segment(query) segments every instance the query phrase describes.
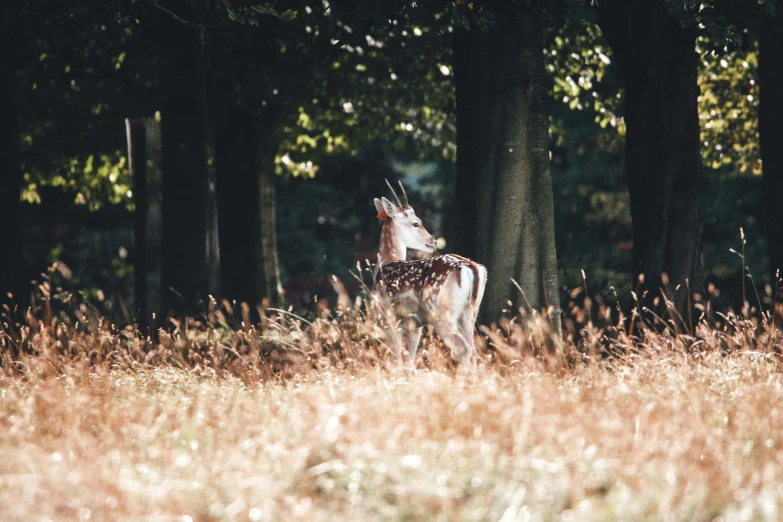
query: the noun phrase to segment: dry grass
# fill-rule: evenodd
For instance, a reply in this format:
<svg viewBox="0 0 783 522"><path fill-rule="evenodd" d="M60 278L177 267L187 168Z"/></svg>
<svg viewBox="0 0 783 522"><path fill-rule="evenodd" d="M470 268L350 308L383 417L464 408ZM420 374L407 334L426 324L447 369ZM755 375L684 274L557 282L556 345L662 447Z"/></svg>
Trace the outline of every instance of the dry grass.
<svg viewBox="0 0 783 522"><path fill-rule="evenodd" d="M781 334L766 318L704 317L693 336L635 319L639 330L596 325L590 317L610 319L610 309L588 301L588 307L573 307L565 324L569 340L559 355L549 353L546 322L506 323L481 342L479 374L463 376L453 372L436 339L425 339L427 351L416 375L401 375L384 368L385 356L377 318L360 304L307 320L269 311L256 328L239 326L244 313L213 302L200 320L191 319L153 341L130 329L116 331L86 306L43 312L4 334L0 372L0 510L4 520L398 520L722 520L780 520L783 516L783 377L779 355Z"/></svg>

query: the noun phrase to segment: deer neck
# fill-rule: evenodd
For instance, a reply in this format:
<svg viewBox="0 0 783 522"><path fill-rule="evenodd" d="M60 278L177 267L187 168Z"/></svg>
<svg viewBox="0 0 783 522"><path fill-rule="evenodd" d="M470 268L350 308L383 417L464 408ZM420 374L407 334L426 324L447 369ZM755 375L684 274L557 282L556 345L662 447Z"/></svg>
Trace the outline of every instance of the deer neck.
<svg viewBox="0 0 783 522"><path fill-rule="evenodd" d="M395 224L393 220L389 219L384 225L381 232L381 240L379 252L379 264L381 265L389 262L396 261L405 260L406 256L407 248L403 240L401 232Z"/></svg>

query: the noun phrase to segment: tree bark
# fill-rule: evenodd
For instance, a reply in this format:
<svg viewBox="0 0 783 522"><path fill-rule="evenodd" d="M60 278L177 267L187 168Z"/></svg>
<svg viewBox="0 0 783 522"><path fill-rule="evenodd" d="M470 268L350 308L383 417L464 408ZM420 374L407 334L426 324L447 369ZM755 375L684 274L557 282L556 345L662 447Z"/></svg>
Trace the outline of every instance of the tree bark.
<svg viewBox="0 0 783 522"><path fill-rule="evenodd" d="M497 320L510 301L518 306L530 307L537 312L549 306L554 307L553 324L560 330L560 313L554 231L554 207L548 141L548 120L546 76L543 59L542 21L529 12L500 8L495 26L486 31L474 30L472 34L470 67L474 89L473 100L481 110L473 112L475 134L473 171L478 187L478 259L488 267L489 276L485 296L485 320ZM511 284L511 277L517 281L524 292L524 296Z"/></svg>
<svg viewBox="0 0 783 522"><path fill-rule="evenodd" d="M276 66L271 58L276 53L274 39L279 21L266 17L259 28L229 24L219 26L217 48L231 59L218 61L219 67L216 72L216 98L219 108L216 112L215 160L217 175L217 197L223 292L224 296L253 305L265 303L271 306L279 306L284 300L279 271L276 229L276 192L275 157L278 150L281 115L286 113L283 100L267 105L267 87L263 80Z"/></svg>
<svg viewBox="0 0 783 522"><path fill-rule="evenodd" d="M256 171L259 181L259 207L260 233L255 247L257 279L261 285L261 290L260 294L270 306L277 306L282 303L283 292L280 280L276 228L276 177L274 169L274 161L277 141L273 139L266 139L259 146L259 150L257 154Z"/></svg>
<svg viewBox="0 0 783 522"><path fill-rule="evenodd" d="M471 258L477 257L477 227L478 211L477 180L473 173L473 162L472 149L473 145L472 86L470 71L470 32L458 28L453 35L453 44L457 135L456 136L456 176L455 199L453 214L455 218L454 236L455 240L454 250L461 255Z"/></svg>
<svg viewBox="0 0 783 522"><path fill-rule="evenodd" d="M251 135L250 119L246 112L233 108L223 108L221 118L225 120L224 125L219 126L216 136L215 164L216 169L219 236L222 261L221 270L223 296L252 304L258 303L258 292L255 280L253 250L251 246L258 235L257 223L253 216L253 209L257 208L257 180L252 174L253 157L251 153L254 140Z"/></svg>
<svg viewBox="0 0 783 522"><path fill-rule="evenodd" d="M217 135L216 148L217 189L223 292L226 297L251 304L258 304L267 298L270 305L280 305L282 298L277 251L274 160L276 145L273 129L247 111L235 106L226 106L222 112L223 122Z"/></svg>
<svg viewBox="0 0 783 522"><path fill-rule="evenodd" d="M130 175L132 180L134 209L134 309L137 322L141 331L145 331L148 324L148 288L147 284L148 272L148 259L147 238L148 206L147 174L146 127L144 119L126 119L126 129Z"/></svg>
<svg viewBox="0 0 783 522"><path fill-rule="evenodd" d="M783 8L778 7L776 17L766 17L761 21L760 34L760 53L759 74L761 90L760 97L759 123L761 152L763 161L762 168L764 195L763 200L770 274L773 289L777 289L779 280L783 273L783 106L783 100L777 91L783 80Z"/></svg>
<svg viewBox="0 0 783 522"><path fill-rule="evenodd" d="M206 298L208 290L207 234L208 220L207 120L204 81L201 29L187 26L169 17L164 23L166 38L163 50L161 77L162 105L161 109L163 221L162 228L162 284L164 308L179 310L191 310L199 298ZM184 2L167 2L165 6L184 18L191 20L198 19Z"/></svg>
<svg viewBox="0 0 783 522"><path fill-rule="evenodd" d="M217 296L222 294L221 281L221 260L219 244L219 229L217 209L215 157L215 108L214 104L215 96L215 73L212 64L212 58L215 52L215 42L216 38L214 30L201 30L202 87L205 98L205 108L204 129L208 146L208 185L207 208L207 287L210 295ZM214 27L218 21L217 10L218 1L207 1L204 24Z"/></svg>
<svg viewBox="0 0 783 522"><path fill-rule="evenodd" d="M20 39L15 28L19 21L4 20L0 12L0 232L0 243L2 247L0 258L0 303L8 301L8 293L14 294L16 303L21 297L24 287L20 280L21 241L20 228L20 195L21 187L20 144L16 97L17 73L17 51Z"/></svg>
<svg viewBox="0 0 783 522"><path fill-rule="evenodd" d="M625 82L626 164L633 225L633 268L635 281L643 280L649 299L660 295L659 289L663 287L682 318L687 314L687 280L691 292L700 291L702 284L702 236L703 224L700 199L702 184L697 98L698 94L697 75L698 58L695 49L696 27L683 28L670 15L663 0L649 1L608 0L600 4L599 23L616 57ZM668 275L668 285L663 275Z"/></svg>

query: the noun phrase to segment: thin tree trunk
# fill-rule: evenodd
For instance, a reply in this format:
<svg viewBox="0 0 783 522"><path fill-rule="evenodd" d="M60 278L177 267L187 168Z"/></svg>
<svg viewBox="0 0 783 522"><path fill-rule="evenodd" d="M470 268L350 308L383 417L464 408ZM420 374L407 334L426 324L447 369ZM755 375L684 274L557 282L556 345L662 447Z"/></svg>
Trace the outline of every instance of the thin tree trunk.
<svg viewBox="0 0 783 522"><path fill-rule="evenodd" d="M216 172L214 167L215 159L215 109L214 102L215 96L214 73L212 65L212 57L214 53L215 33L202 28L201 33L202 87L205 99L205 115L204 119L205 131L208 147L208 187L207 210L207 286L209 294L214 296L221 295L221 262L219 242L216 190ZM215 26L217 21L217 1L208 1L204 23L210 26Z"/></svg>
<svg viewBox="0 0 783 522"><path fill-rule="evenodd" d="M223 290L227 297L252 304L260 304L266 297L271 305L279 305L282 298L278 264L275 216L276 211L274 161L276 146L274 131L256 117L237 107L228 107L223 110L223 121L216 140L217 189Z"/></svg>
<svg viewBox="0 0 783 522"><path fill-rule="evenodd" d="M152 117L145 118L145 130L147 135L146 146L149 165L147 176L147 196L148 214L146 237L148 254L147 279L148 310L149 318L161 316L162 304L161 284L162 258L162 152L161 123ZM156 325L151 321L150 325L153 329L153 334Z"/></svg>
<svg viewBox="0 0 783 522"><path fill-rule="evenodd" d="M767 17L761 22L760 39L760 56L759 71L761 90L759 117L760 142L763 161L762 167L764 192L763 197L765 224L770 273L773 288L777 289L778 281L783 274L783 99L778 92L783 81L783 8L778 8L777 17Z"/></svg>
<svg viewBox="0 0 783 522"><path fill-rule="evenodd" d="M486 320L497 320L510 301L517 306L529 304L537 312L552 305L555 328L560 329L554 226L554 210L548 140L548 121L541 21L530 12L499 12L496 26L485 31L473 30L470 65L476 104L483 109L473 113L475 133L473 173L477 180L479 197L478 242L479 260L487 265L489 278L484 299ZM519 282L524 296L511 284L512 277Z"/></svg>
<svg viewBox="0 0 783 522"><path fill-rule="evenodd" d="M7 293L15 294L15 299L18 303L24 288L20 280L21 241L20 230L20 195L21 185L20 146L16 97L17 71L16 57L20 36L15 29L18 20L4 20L0 12L0 243L3 252L0 256L0 303L8 301Z"/></svg>
<svg viewBox="0 0 783 522"><path fill-rule="evenodd" d="M199 298L206 298L208 289L207 235L208 217L208 189L206 104L203 79L204 62L201 53L201 29L190 27L170 18L165 23L167 44L163 50L166 55L162 62L161 78L162 104L161 116L163 192L162 257L162 285L164 301L171 308L190 310ZM197 18L184 2L168 2L166 7L193 20Z"/></svg>
<svg viewBox="0 0 783 522"><path fill-rule="evenodd" d="M222 123L216 135L215 162L216 166L218 217L221 258L222 291L225 297L253 305L260 302L258 286L256 282L254 241L259 235L257 215L258 211L258 177L254 175L254 161L253 146L256 140L252 126L252 119L247 112L234 107L221 110Z"/></svg>
<svg viewBox="0 0 783 522"><path fill-rule="evenodd" d="M143 119L126 119L126 128L129 163L129 169L133 185L134 217L134 298L136 319L141 331L146 331L148 323L148 288L147 284L148 272L147 228L148 216L148 202L147 177L146 124Z"/></svg>
<svg viewBox="0 0 783 522"><path fill-rule="evenodd" d="M617 58L626 85L625 119L627 128L626 143L626 163L633 224L633 265L635 281L643 280L649 299L660 295L659 290L662 286L682 317L687 314L687 280L691 291L699 291L702 284L702 220L700 198L702 183L697 100L697 55L695 49L696 26L683 29L669 14L663 0L630 2L626 0L600 2L599 23ZM662 275L668 275L668 285Z"/></svg>
<svg viewBox="0 0 783 522"><path fill-rule="evenodd" d="M477 231L478 209L477 180L473 173L473 120L471 115L473 103L470 69L470 33L462 29L456 29L453 39L457 133L456 140L456 183L454 213L456 225L453 231L455 240L454 251L466 257L474 258L477 254Z"/></svg>
<svg viewBox="0 0 783 522"><path fill-rule="evenodd" d="M256 166L256 171L259 181L259 207L260 232L256 246L257 266L257 279L261 285L261 295L270 306L277 306L282 303L283 293L280 279L277 246L276 223L276 176L274 170L275 145L276 141L272 139L267 139L259 146L258 159Z"/></svg>

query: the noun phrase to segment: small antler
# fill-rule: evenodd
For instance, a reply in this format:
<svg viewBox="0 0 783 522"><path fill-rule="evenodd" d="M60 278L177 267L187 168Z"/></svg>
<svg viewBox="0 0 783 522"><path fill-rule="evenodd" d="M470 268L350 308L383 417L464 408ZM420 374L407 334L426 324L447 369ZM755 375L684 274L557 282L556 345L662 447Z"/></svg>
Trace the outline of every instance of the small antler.
<svg viewBox="0 0 783 522"><path fill-rule="evenodd" d="M387 185L391 191L398 207L403 208L403 206L399 198L391 185L388 180L389 179L385 179Z"/></svg>
<svg viewBox="0 0 783 522"><path fill-rule="evenodd" d="M410 208L408 201L407 195L401 181L397 180L400 187L402 193L403 201L403 208L405 209Z"/></svg>

